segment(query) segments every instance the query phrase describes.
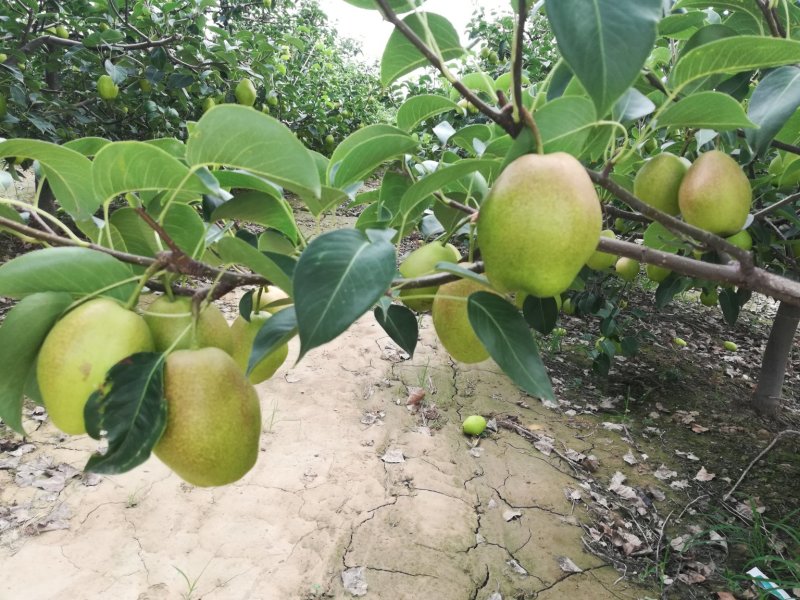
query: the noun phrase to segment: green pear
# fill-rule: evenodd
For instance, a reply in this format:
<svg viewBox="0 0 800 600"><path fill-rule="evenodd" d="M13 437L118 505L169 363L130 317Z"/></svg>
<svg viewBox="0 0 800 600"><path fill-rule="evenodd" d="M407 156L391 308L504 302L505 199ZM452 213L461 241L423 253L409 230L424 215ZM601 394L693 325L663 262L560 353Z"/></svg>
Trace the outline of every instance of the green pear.
<svg viewBox="0 0 800 600"><path fill-rule="evenodd" d="M581 163L568 154L562 152L545 155L528 154L516 159L501 173L481 208L477 223L478 241L484 262L486 274L494 287L503 292L520 291L539 297L555 296L567 289L583 266L596 249L602 224L601 206L593 185Z"/></svg>
<svg viewBox="0 0 800 600"><path fill-rule="evenodd" d="M633 282L638 274L640 269L640 263L636 260L625 257L621 257L615 264L615 269L620 278L628 282Z"/></svg>
<svg viewBox="0 0 800 600"><path fill-rule="evenodd" d="M671 272L671 270L651 264L647 264L645 268L646 274L649 279L654 282L659 283L663 281L668 277Z"/></svg>
<svg viewBox="0 0 800 600"><path fill-rule="evenodd" d="M104 381L108 370L121 360L135 353L152 351L154 347L152 337L144 320L137 314L124 308L116 301L106 298L98 298L88 301L71 311L58 321L47 335L39 353L37 364L37 380L43 401L53 423L64 432L70 434L81 434L86 432L84 417L84 407L89 397Z"/></svg>
<svg viewBox="0 0 800 600"><path fill-rule="evenodd" d="M234 91L235 98L239 104L252 107L254 104L257 97L257 92L253 83L249 78L243 78L237 85Z"/></svg>
<svg viewBox="0 0 800 600"><path fill-rule="evenodd" d="M595 251L586 262L586 266L593 270L602 271L609 269L617 263L617 256L615 255L599 251ZM611 230L602 230L600 236L612 239L616 239L615 233Z"/></svg>
<svg viewBox="0 0 800 600"><path fill-rule="evenodd" d="M172 350L189 349L192 345L192 300L188 297L177 297L171 301L167 296L162 296L150 304L143 316L153 336L156 350L161 353L167 350L178 340ZM217 347L230 354L234 350L229 324L215 304L209 304L200 314L196 329L195 347Z"/></svg>
<svg viewBox="0 0 800 600"><path fill-rule="evenodd" d="M196 486L221 486L237 481L253 467L257 459L261 429L261 413L258 395L233 359L219 348L208 347L196 350L181 350L171 353L166 359L164 377L164 395L167 405L167 424L164 433L154 448L155 455L184 480Z"/></svg>
<svg viewBox="0 0 800 600"><path fill-rule="evenodd" d="M457 249L450 244L445 245L440 242L432 242L412 251L399 267L400 274L405 278L416 278L435 273L435 266L440 262L458 262L460 255ZM400 297L404 304L416 312L424 312L431 309L433 302L433 297L438 289L437 285L428 287L400 290ZM430 298L417 298L414 296L424 296L429 294Z"/></svg>
<svg viewBox="0 0 800 600"><path fill-rule="evenodd" d="M751 236L748 231L744 230L738 232L733 235L726 238L727 241L733 245L738 247L741 249L749 252L753 246L753 241Z"/></svg>
<svg viewBox="0 0 800 600"><path fill-rule="evenodd" d="M291 304L291 301L288 295L281 289L275 286L268 286L264 288L260 297L259 307L259 311L266 311L273 314L282 310Z"/></svg>
<svg viewBox="0 0 800 600"><path fill-rule="evenodd" d="M680 186L679 193L679 203L681 212L686 222L715 234L725 236L738 232L745 223L752 204L752 192L749 180L736 161L726 154L717 150L704 153L690 167Z"/></svg>
<svg viewBox="0 0 800 600"><path fill-rule="evenodd" d="M718 293L716 287L707 291L703 290L700 295L700 302L705 306L712 307L718 305Z"/></svg>
<svg viewBox="0 0 800 600"><path fill-rule="evenodd" d="M680 185L687 171L691 164L687 159L664 152L647 161L637 174L634 180L634 194L644 202L663 212L673 216L679 214L680 210L678 196Z"/></svg>
<svg viewBox="0 0 800 600"><path fill-rule="evenodd" d="M254 340L258 332L272 314L265 311L251 314L249 322L239 315L231 326L231 333L233 341L233 350L231 355L244 373L246 372ZM288 344L284 344L261 360L249 375L249 381L253 384L258 384L272 377L288 356Z"/></svg>
<svg viewBox="0 0 800 600"><path fill-rule="evenodd" d="M563 302L562 306L562 310L566 315L573 316L576 312L576 308L571 298L566 298Z"/></svg>
<svg viewBox="0 0 800 600"><path fill-rule="evenodd" d="M474 363L481 362L489 358L489 354L473 330L468 317L467 299L473 293L479 291L494 291L480 283L469 279L462 279L457 281L445 284L439 287L434 299L432 309L432 318L435 330L442 344L448 352L455 360L465 363Z"/></svg>

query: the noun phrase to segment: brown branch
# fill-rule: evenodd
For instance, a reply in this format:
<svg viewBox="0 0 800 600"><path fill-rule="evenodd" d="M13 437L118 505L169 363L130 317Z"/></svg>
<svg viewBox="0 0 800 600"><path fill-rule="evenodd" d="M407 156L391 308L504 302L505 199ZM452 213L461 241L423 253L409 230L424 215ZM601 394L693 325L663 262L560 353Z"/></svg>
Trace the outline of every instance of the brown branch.
<svg viewBox="0 0 800 600"><path fill-rule="evenodd" d="M766 20L771 32L774 37L785 38L786 34L777 18L776 14L769 6L769 2L766 0L754 0Z"/></svg>
<svg viewBox="0 0 800 600"><path fill-rule="evenodd" d="M775 203L753 214L754 219L761 219L765 215L776 210L781 207L796 201L800 199L800 192L790 195Z"/></svg>
<svg viewBox="0 0 800 600"><path fill-rule="evenodd" d="M385 19L394 25L425 57L439 72L446 76L448 71L442 59L405 23L399 17L390 7L387 0L375 0L382 12ZM461 94L465 98L489 118L500 126L513 137L517 136L520 129L520 124L515 122L511 116L495 109L483 101L460 81L456 79L452 84Z"/></svg>
<svg viewBox="0 0 800 600"><path fill-rule="evenodd" d="M607 203L602 205L603 212L610 217L618 218L644 223L649 223L652 221L641 214L620 209Z"/></svg>
<svg viewBox="0 0 800 600"><path fill-rule="evenodd" d="M724 239L709 232L694 226L662 212L645 203L630 192L606 176L593 170L586 169L592 181L613 194L620 200L635 210L652 220L660 223L673 232L687 235L698 241L705 243L708 247L729 254L741 264L743 272L750 273L754 268L752 255L748 252L731 244Z"/></svg>
<svg viewBox="0 0 800 600"><path fill-rule="evenodd" d="M395 279L392 283L392 287L399 289L415 289L442 285L451 282L461 279L460 276L448 273L437 273L435 274L414 278L405 279L401 278ZM483 262L477 260L475 263L458 265L475 273L482 273L484 269Z"/></svg>
<svg viewBox="0 0 800 600"><path fill-rule="evenodd" d="M162 226L155 221L141 206L134 209L137 213L145 222L150 228L154 230L159 237L170 249L175 255L184 255L183 250L179 248Z"/></svg>
<svg viewBox="0 0 800 600"><path fill-rule="evenodd" d="M18 49L22 54L27 54L44 45L52 46L73 47L85 47L82 41L65 38L49 35L44 35L30 41ZM129 50L146 49L156 47L166 46L177 40L176 36L169 36L169 37L157 40L127 44L102 44L102 48L112 48L118 50ZM4 64L13 65L18 62L17 58L10 55Z"/></svg>
<svg viewBox="0 0 800 600"><path fill-rule="evenodd" d="M784 430L776 435L769 445L753 459L749 465L745 469L740 477L734 485L722 498L723 501L727 501L737 489L753 466L779 441L779 439L786 435L795 435L800 436L800 431L794 430Z"/></svg>

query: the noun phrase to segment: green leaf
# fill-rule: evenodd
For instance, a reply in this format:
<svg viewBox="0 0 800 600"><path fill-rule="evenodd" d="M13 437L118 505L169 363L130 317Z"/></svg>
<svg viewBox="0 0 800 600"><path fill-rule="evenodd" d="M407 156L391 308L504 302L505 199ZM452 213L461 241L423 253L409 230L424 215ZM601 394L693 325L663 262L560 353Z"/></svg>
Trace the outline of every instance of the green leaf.
<svg viewBox="0 0 800 600"><path fill-rule="evenodd" d="M23 139L14 139L0 142L0 157L19 157L32 159L38 161L54 195L63 209L76 220L82 220L90 217L102 203L93 188L91 175L92 163L84 156L76 151L47 142Z"/></svg>
<svg viewBox="0 0 800 600"><path fill-rule="evenodd" d="M675 296L681 293L685 290L687 285L692 281L673 272L664 279L659 285L656 291L655 298L655 304L657 309L661 310L669 304Z"/></svg>
<svg viewBox="0 0 800 600"><path fill-rule="evenodd" d="M374 305L390 286L396 271L395 247L383 238L372 243L366 235L354 229L343 229L326 233L313 240L300 257L294 275L294 298L301 344L300 357L304 356L308 351L333 339L343 332L356 320Z"/></svg>
<svg viewBox="0 0 800 600"><path fill-rule="evenodd" d="M488 126L481 124L475 124L464 127L451 137L451 142L475 155L480 154L476 149L476 140L484 144L488 143L492 136L492 131Z"/></svg>
<svg viewBox="0 0 800 600"><path fill-rule="evenodd" d="M436 14L423 12L409 15L403 21L406 25L441 56L445 61L460 57L464 52L459 40L459 36L452 24L445 18ZM383 85L387 86L404 75L429 64L428 60L396 27L390 37L383 54L381 61L381 81Z"/></svg>
<svg viewBox="0 0 800 600"><path fill-rule="evenodd" d="M731 326L735 325L739 315L741 306L736 291L732 288L725 288L720 293L718 298L720 307L722 311L725 322Z"/></svg>
<svg viewBox="0 0 800 600"><path fill-rule="evenodd" d="M384 330L399 347L412 357L414 353L418 339L418 325L416 316L411 310L404 306L393 304L388 307L385 313L381 307L376 307L374 311L375 319Z"/></svg>
<svg viewBox="0 0 800 600"><path fill-rule="evenodd" d="M126 301L136 286L133 281L112 287L113 285L132 278L132 272L129 266L104 253L84 248L68 247L57 247L37 250L17 257L0 266L0 295L18 299L41 292L66 292L75 297L81 297L104 289L102 295Z"/></svg>
<svg viewBox="0 0 800 600"><path fill-rule="evenodd" d="M87 157L92 157L96 155L98 151L106 145L111 143L111 141L104 138L96 137L86 137L69 141L63 144L62 147L73 150Z"/></svg>
<svg viewBox="0 0 800 600"><path fill-rule="evenodd" d="M590 133L590 126L596 121L595 110L592 102L585 98L577 96L569 96L556 99L546 104L535 113L536 122L539 128L546 154L560 151L578 156L583 148Z"/></svg>
<svg viewBox="0 0 800 600"><path fill-rule="evenodd" d="M190 165L214 166L221 165L246 170L263 177L304 197L319 197L321 190L318 172L311 154L286 126L276 119L245 106L227 104L212 108L196 123L187 143L187 159Z"/></svg>
<svg viewBox="0 0 800 600"><path fill-rule="evenodd" d="M490 176L499 171L501 162L490 159L464 159L453 165L441 167L436 171L413 184L403 195L400 206L400 211L404 216L411 214L418 205L430 197L433 193L471 173L478 171L486 172Z"/></svg>
<svg viewBox="0 0 800 600"><path fill-rule="evenodd" d="M37 293L24 298L11 309L0 326L0 417L4 423L24 436L21 417L23 401L23 394L28 376L34 368L39 349L48 333L59 317L72 302L72 297L65 293Z"/></svg>
<svg viewBox="0 0 800 600"><path fill-rule="evenodd" d="M648 226L643 235L643 240L644 246L658 250L671 253L676 253L685 246L683 240L660 223L654 222Z"/></svg>
<svg viewBox="0 0 800 600"><path fill-rule="evenodd" d="M760 26L763 21L763 17L755 2L751 0L678 0L673 9L675 10L697 8L702 9L713 8L718 12L722 10L728 10L733 12L747 15Z"/></svg>
<svg viewBox="0 0 800 600"><path fill-rule="evenodd" d="M213 172L214 177L218 180L220 186L227 189L231 189L235 188L256 190L269 195L277 199L283 198L282 189L267 180L245 172L228 170L219 170Z"/></svg>
<svg viewBox="0 0 800 600"><path fill-rule="evenodd" d="M198 178L190 172L187 166L163 150L145 142L130 141L109 143L98 151L92 166L92 177L95 190L103 203L127 192L140 191L171 191L180 190L187 193L182 195L182 199L187 200L196 197L205 192L206 188Z"/></svg>
<svg viewBox="0 0 800 600"><path fill-rule="evenodd" d="M388 0L388 4L390 8L399 14L413 10L417 6L421 5L425 0ZM361 9L368 9L379 10L379 5L373 0L343 0L346 2Z"/></svg>
<svg viewBox="0 0 800 600"><path fill-rule="evenodd" d="M88 434L95 439L101 439L101 431L105 431L108 442L107 453L92 455L86 465L84 470L97 473L116 474L126 472L145 462L166 428L167 422L167 403L164 397L164 375L165 355L160 353L137 353L120 361L110 369L101 388L91 394L84 408L84 417Z"/></svg>
<svg viewBox="0 0 800 600"><path fill-rule="evenodd" d="M206 227L203 221L194 208L185 204L171 204L162 224L165 231L181 250L193 258L200 258L205 250Z"/></svg>
<svg viewBox="0 0 800 600"><path fill-rule="evenodd" d="M459 264L446 262L438 262L435 267L436 272L450 273L451 274L474 281L488 287L492 287L485 275L477 273Z"/></svg>
<svg viewBox="0 0 800 600"><path fill-rule="evenodd" d="M232 264L238 264L246 266L286 292L289 296L293 296L293 286L291 277L282 266L274 260L274 255L268 255L258 250L240 238L225 237L216 243L216 248L223 261Z"/></svg>
<svg viewBox="0 0 800 600"><path fill-rule="evenodd" d="M758 84L751 97L748 107L748 115L751 121L759 126L759 129L745 131L746 138L756 154L763 154L767 149L774 138L800 105L800 68L793 66L789 66L776 69L765 76Z"/></svg>
<svg viewBox="0 0 800 600"><path fill-rule="evenodd" d="M257 191L251 191L238 194L231 200L221 205L214 211L210 220L215 221L222 219L237 219L259 224L274 229L283 233L296 243L299 234L291 208L285 200Z"/></svg>
<svg viewBox="0 0 800 600"><path fill-rule="evenodd" d="M768 37L742 35L709 42L694 49L682 56L673 70L669 82L677 90L694 80L717 74L734 74L750 70L777 67L800 62L800 41Z"/></svg>
<svg viewBox="0 0 800 600"><path fill-rule="evenodd" d="M281 346L287 343L298 332L295 308L290 306L276 313L265 321L264 325L260 328L255 337L249 359L247 373L249 374L255 366L259 364L263 358L270 354Z"/></svg>
<svg viewBox="0 0 800 600"><path fill-rule="evenodd" d="M605 117L613 105L636 80L652 49L657 36L657 26L662 14L662 0L545 0L547 14L563 58L594 101L598 118Z"/></svg>
<svg viewBox="0 0 800 600"><path fill-rule="evenodd" d="M693 94L669 106L658 118L658 127L699 128L726 131L741 128L754 128L758 126L748 119L741 104L726 94L710 91Z"/></svg>
<svg viewBox="0 0 800 600"><path fill-rule="evenodd" d="M446 112L459 109L457 104L448 98L438 95L420 95L418 96L413 96L409 99L398 109L396 118L397 126L406 131L411 131L420 123L436 115Z"/></svg>
<svg viewBox="0 0 800 600"><path fill-rule="evenodd" d="M548 375L539 355L537 345L525 321L516 308L498 295L488 292L475 292L468 298L468 315L470 323L478 338L495 361L514 383L533 396L545 399L554 400L554 394Z"/></svg>
<svg viewBox="0 0 800 600"><path fill-rule="evenodd" d="M614 120L621 122L627 122L640 119L653 113L656 108L655 104L646 96L634 88L630 88L615 105L612 112Z"/></svg>
<svg viewBox="0 0 800 600"><path fill-rule="evenodd" d="M554 329L558 319L559 308L556 301L553 297L539 298L528 295L525 299L523 305L523 314L525 319L535 330L544 335L548 334Z"/></svg>
<svg viewBox="0 0 800 600"><path fill-rule="evenodd" d="M336 149L331 157L328 169L328 180L336 187L341 188L358 181L368 175L385 161L413 150L417 147L417 143L403 130L387 125L372 125L356 131L345 139Z"/></svg>
<svg viewBox="0 0 800 600"><path fill-rule="evenodd" d="M153 257L159 248L156 242L156 234L142 219L133 207L123 207L114 211L109 218L110 222L117 230L122 238L127 251L140 256Z"/></svg>

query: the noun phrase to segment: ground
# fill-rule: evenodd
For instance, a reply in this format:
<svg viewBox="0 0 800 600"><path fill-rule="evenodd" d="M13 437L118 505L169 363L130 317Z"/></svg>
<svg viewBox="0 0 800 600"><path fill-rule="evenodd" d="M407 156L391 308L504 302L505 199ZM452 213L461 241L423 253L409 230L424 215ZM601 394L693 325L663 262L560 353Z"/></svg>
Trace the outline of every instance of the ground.
<svg viewBox="0 0 800 600"><path fill-rule="evenodd" d="M263 411L262 453L255 468L237 484L214 490L190 487L153 458L129 474L97 477L80 472L97 443L84 436L65 436L54 429L40 408L26 404L25 440L0 427L0 598L50 599L54 597L136 599L420 598L490 600L517 598L726 598L716 593L734 590L757 549L749 532L774 531L773 523L785 519L797 526L800 439L785 438L748 473L732 500L721 500L748 464L783 428L797 428L800 358L794 352L787 377L782 421L756 419L748 404L774 305L758 296L733 329L724 325L719 314L684 296L659 313L652 309L652 290L633 293L630 307L641 310L635 325L653 333L637 358L617 361L608 378L593 375L587 355L596 338L597 323L563 316L564 339L540 341L559 401L545 404L520 392L491 361L475 365L455 364L438 344L428 316L421 319L421 341L413 358L402 354L368 314L336 341L313 351L295 366L296 346L277 375L258 387ZM479 440L463 436L459 423L469 414L484 414L494 426ZM761 535L765 553L798 556L789 539ZM3 260L23 249L3 238ZM724 339L738 342L736 354L721 349ZM671 343L676 334L689 344L680 350ZM222 304L232 318L235 297ZM352 217L338 215L335 224L342 225Z"/></svg>

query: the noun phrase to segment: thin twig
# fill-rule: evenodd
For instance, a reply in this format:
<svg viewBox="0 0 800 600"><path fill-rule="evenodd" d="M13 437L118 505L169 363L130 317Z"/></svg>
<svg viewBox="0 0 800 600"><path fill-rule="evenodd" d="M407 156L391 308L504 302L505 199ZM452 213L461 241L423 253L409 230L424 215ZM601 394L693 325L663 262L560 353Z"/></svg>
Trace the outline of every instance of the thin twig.
<svg viewBox="0 0 800 600"><path fill-rule="evenodd" d="M800 192L790 195L775 203L753 214L753 219L759 219L765 215L787 204L800 200Z"/></svg>
<svg viewBox="0 0 800 600"><path fill-rule="evenodd" d="M524 107L522 89L522 72L525 24L527 19L527 0L518 0L517 5L518 12L515 27L515 36L513 42L512 65L513 99L520 119L522 118Z"/></svg>
<svg viewBox="0 0 800 600"><path fill-rule="evenodd" d="M164 229L161 225L156 222L142 207L135 208L137 213L148 226L154 230L159 237L169 248L172 252L178 255L185 254L181 248L177 246L175 242Z"/></svg>
<svg viewBox="0 0 800 600"><path fill-rule="evenodd" d="M727 501L735 491L755 464L766 454L767 454L782 437L788 435L795 435L800 436L800 431L796 430L784 430L776 435L774 439L770 443L763 451L758 454L744 470L740 477L730 490L722 497L722 501Z"/></svg>

